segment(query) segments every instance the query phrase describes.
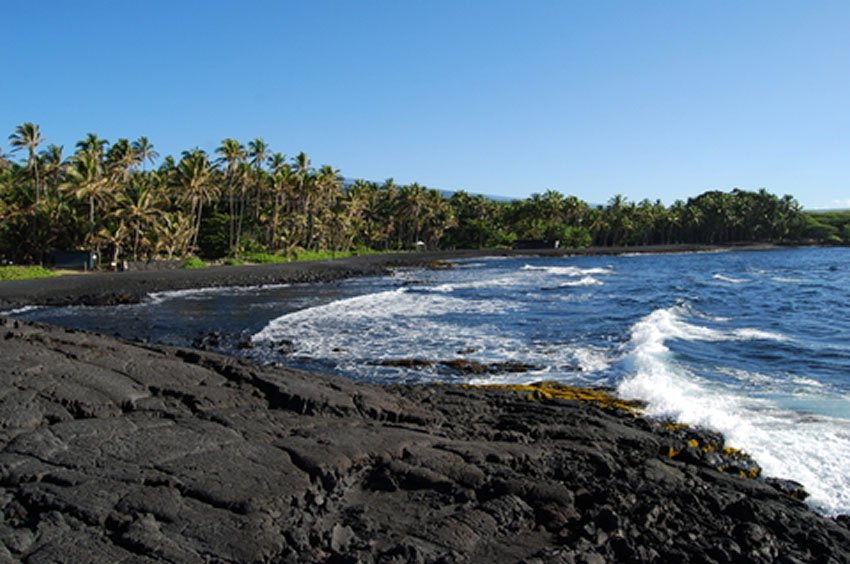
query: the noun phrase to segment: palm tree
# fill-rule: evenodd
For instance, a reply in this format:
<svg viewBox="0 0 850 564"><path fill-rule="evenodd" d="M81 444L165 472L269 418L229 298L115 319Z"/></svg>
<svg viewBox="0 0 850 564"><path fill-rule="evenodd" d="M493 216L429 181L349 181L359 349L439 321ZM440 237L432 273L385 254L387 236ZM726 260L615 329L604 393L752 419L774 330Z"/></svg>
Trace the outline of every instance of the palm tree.
<svg viewBox="0 0 850 564"><path fill-rule="evenodd" d="M65 170L68 165L63 159L63 146L59 146L52 144L46 147L41 153L39 159L42 172L43 180L45 184L45 190L48 194L59 185L65 174Z"/></svg>
<svg viewBox="0 0 850 564"><path fill-rule="evenodd" d="M308 210L309 202L309 195L305 192L304 187L307 177L311 170L311 163L309 158L302 150L294 159L294 172L296 173L298 182L298 196L302 203L303 208L302 211L306 216Z"/></svg>
<svg viewBox="0 0 850 564"><path fill-rule="evenodd" d="M226 166L225 175L227 187L229 208L229 247L233 253L239 246L239 237L241 233L241 222L244 200L244 177L241 173L242 165L247 157L247 153L243 145L233 138L226 138L216 150L218 157L217 162ZM240 204L238 218L236 214L235 193L238 187L240 192Z"/></svg>
<svg viewBox="0 0 850 564"><path fill-rule="evenodd" d="M88 155L99 162L101 161L105 154L106 148L109 144L107 140L100 138L96 133L88 133L85 139L76 144L79 153L83 153Z"/></svg>
<svg viewBox="0 0 850 564"><path fill-rule="evenodd" d="M122 215L133 234L133 260L138 260L139 248L143 233L148 226L162 211L154 185L141 180L131 185L123 197Z"/></svg>
<svg viewBox="0 0 850 564"><path fill-rule="evenodd" d="M116 266L120 255L122 247L127 236L128 228L122 217L116 213L111 221L97 233L98 249L102 243L112 247L112 254L111 263Z"/></svg>
<svg viewBox="0 0 850 564"><path fill-rule="evenodd" d="M117 140L107 153L107 163L112 172L113 180L127 184L130 175L134 168L142 163L140 156L128 139L122 138Z"/></svg>
<svg viewBox="0 0 850 564"><path fill-rule="evenodd" d="M167 260L171 260L175 256L180 256L186 253L191 243L194 233L193 222L191 217L181 212L171 214L166 214L153 226L153 230L155 238L154 249L157 254L165 252Z"/></svg>
<svg viewBox="0 0 850 564"><path fill-rule="evenodd" d="M184 151L176 169L176 181L182 192L181 197L190 203L191 210L190 215L193 219L193 234L191 244L194 249L197 245L197 241L203 212L204 204L212 200L215 194L215 186L212 180L212 168L207 155L204 151L196 148L190 151Z"/></svg>
<svg viewBox="0 0 850 564"><path fill-rule="evenodd" d="M37 149L45 140L41 135L39 126L30 122L26 122L16 128L14 133L9 136L10 144L13 148L13 152L25 149L28 150L27 167L34 176L35 186L35 200L37 204L40 199L40 183L38 166Z"/></svg>
<svg viewBox="0 0 850 564"><path fill-rule="evenodd" d="M302 243L309 244L310 233L314 222L314 207L312 201L312 189L315 185L311 177L312 175L311 162L307 154L302 151L294 159L293 165L298 187L296 196L300 204L300 213L306 223L305 227L307 232L306 239L302 239Z"/></svg>
<svg viewBox="0 0 850 564"><path fill-rule="evenodd" d="M139 162L144 165L146 161L153 164L160 155L154 150L153 144L149 141L147 137L143 136L133 142L132 147L136 154Z"/></svg>
<svg viewBox="0 0 850 564"><path fill-rule="evenodd" d="M248 155L250 158L250 164L253 168L253 187L254 209L253 219L256 224L259 221L261 202L264 190L264 182L262 166L265 162L268 156L269 148L266 142L261 138L256 138L248 143Z"/></svg>
<svg viewBox="0 0 850 564"><path fill-rule="evenodd" d="M288 195L289 188L293 180L293 176L292 169L286 161L285 156L279 152L275 152L268 159L268 166L271 172L271 183L273 203L272 208L272 213L268 229L267 241L270 248L274 251L278 249L278 233L280 229L280 214Z"/></svg>
<svg viewBox="0 0 850 564"><path fill-rule="evenodd" d="M89 233L88 242L94 244L96 231L96 212L99 204L104 204L111 187L108 181L100 173L100 164L92 155L82 153L74 156L72 165L67 172L67 181L59 187L71 192L76 199L87 202L89 211L88 216Z"/></svg>

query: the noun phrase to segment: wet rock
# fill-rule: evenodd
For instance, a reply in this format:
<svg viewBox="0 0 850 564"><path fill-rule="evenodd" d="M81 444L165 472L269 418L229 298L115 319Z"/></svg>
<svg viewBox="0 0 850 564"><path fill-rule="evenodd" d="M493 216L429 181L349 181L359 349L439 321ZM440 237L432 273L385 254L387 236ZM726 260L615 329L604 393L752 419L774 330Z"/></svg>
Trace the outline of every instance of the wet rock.
<svg viewBox="0 0 850 564"><path fill-rule="evenodd" d="M443 260L434 260L423 264L424 268L431 270L450 270L455 268L455 263Z"/></svg>
<svg viewBox="0 0 850 564"><path fill-rule="evenodd" d="M517 362L508 362L482 363L466 359L454 359L450 360L440 361L440 364L451 369L457 373L474 375L481 374L518 373L526 372L539 369L541 368L529 364Z"/></svg>
<svg viewBox="0 0 850 564"><path fill-rule="evenodd" d="M432 366L434 363L428 360L415 358L403 358L401 359L385 359L378 362L379 365L389 367L412 368L423 368Z"/></svg>
<svg viewBox="0 0 850 564"><path fill-rule="evenodd" d="M193 340L192 347L200 350L211 351L220 348L225 338L222 332L214 331L201 336L200 336Z"/></svg>
<svg viewBox="0 0 850 564"><path fill-rule="evenodd" d="M441 361L440 364L462 374L484 374L489 372L489 366L485 364L474 361L463 359L456 359L452 360Z"/></svg>
<svg viewBox="0 0 850 564"><path fill-rule="evenodd" d="M809 495L805 490L802 484L792 480L769 477L764 479L765 483L785 494L795 499L802 500L806 499Z"/></svg>
<svg viewBox="0 0 850 564"><path fill-rule="evenodd" d="M275 350L280 354L284 355L288 355L293 354L297 350L295 346L294 342L288 339L281 339L275 343Z"/></svg>

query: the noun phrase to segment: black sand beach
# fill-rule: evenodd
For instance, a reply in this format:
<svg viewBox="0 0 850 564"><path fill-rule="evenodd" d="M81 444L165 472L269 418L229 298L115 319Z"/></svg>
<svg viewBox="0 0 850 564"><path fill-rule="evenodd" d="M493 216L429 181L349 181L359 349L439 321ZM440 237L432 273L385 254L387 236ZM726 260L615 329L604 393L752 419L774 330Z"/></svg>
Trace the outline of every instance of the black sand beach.
<svg viewBox="0 0 850 564"><path fill-rule="evenodd" d="M850 562L850 531L847 518L828 519L809 510L793 483L762 478L747 457L725 449L717 435L643 419L639 412L589 400L558 399L571 394L444 386L380 387L288 369L259 366L208 352L131 344L105 336L0 318L0 509L0 560L35 562L362 562ZM136 302L148 292L192 287L314 281L383 273L387 268L480 254L433 253L355 258L319 263L80 276L0 284L0 308L33 304Z"/></svg>
<svg viewBox="0 0 850 564"><path fill-rule="evenodd" d="M525 256L614 255L633 252L650 253L702 252L734 248L760 250L775 248L771 245L753 245L734 247L723 247L704 245L659 245L638 247L601 247L574 249L496 250L464 250L366 255L323 261L241 266L221 266L195 270L178 269L148 270L114 273L104 272L39 279L0 282L0 311L28 305L112 305L120 303L136 303L150 293L195 288L233 286L253 286L267 284L324 282L352 277L387 274L391 268L425 266L439 261L490 256Z"/></svg>

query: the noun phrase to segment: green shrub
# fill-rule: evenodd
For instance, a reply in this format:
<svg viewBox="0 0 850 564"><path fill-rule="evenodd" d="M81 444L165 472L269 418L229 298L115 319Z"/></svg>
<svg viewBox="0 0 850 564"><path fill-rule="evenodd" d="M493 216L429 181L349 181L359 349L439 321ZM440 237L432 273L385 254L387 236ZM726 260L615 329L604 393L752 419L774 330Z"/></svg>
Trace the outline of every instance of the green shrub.
<svg viewBox="0 0 850 564"><path fill-rule="evenodd" d="M189 256L185 261L181 268L188 269L200 269L207 268L208 264L197 256Z"/></svg>
<svg viewBox="0 0 850 564"><path fill-rule="evenodd" d="M40 266L5 266L0 268L0 280L15 280L52 277L58 275L53 271Z"/></svg>

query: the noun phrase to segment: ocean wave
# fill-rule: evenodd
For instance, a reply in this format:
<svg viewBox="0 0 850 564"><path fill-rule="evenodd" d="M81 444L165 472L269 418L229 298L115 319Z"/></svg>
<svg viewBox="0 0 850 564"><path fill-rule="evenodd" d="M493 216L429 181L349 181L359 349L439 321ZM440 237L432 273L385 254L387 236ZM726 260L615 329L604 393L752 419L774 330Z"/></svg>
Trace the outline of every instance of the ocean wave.
<svg viewBox="0 0 850 564"><path fill-rule="evenodd" d="M268 284L266 285L244 286L221 286L168 291L149 293L146 298L146 302L150 304L158 304L169 300L225 294L247 293L271 289L290 287L292 284Z"/></svg>
<svg viewBox="0 0 850 564"><path fill-rule="evenodd" d="M703 379L676 360L665 343L670 339L701 340L713 341L730 339L775 338L774 334L756 330L741 329L725 333L685 322L686 309L681 306L654 311L632 326L625 359L629 373L618 385L618 394L626 398L639 398L648 402L648 414L655 416L670 417L682 423L714 429L723 433L730 445L743 449L755 457L767 475L794 479L804 484L811 496L810 503L823 512L831 514L850 510L850 477L834 469L850 466L850 421L821 417L804 427L797 425L790 412L765 399L743 396Z"/></svg>
<svg viewBox="0 0 850 564"><path fill-rule="evenodd" d="M580 346L572 350L572 355L575 359L578 366L581 371L587 373L601 372L609 368L615 360L612 356L610 351L601 347L595 346Z"/></svg>
<svg viewBox="0 0 850 564"><path fill-rule="evenodd" d="M686 317L698 317L692 313L694 308L684 304L667 308L657 309L637 323L631 330L631 339L633 343L643 343L646 347L660 347L667 339L677 339L687 341L733 341L762 340L789 341L788 337L778 333L752 328L741 328L724 331L687 322Z"/></svg>
<svg viewBox="0 0 850 564"><path fill-rule="evenodd" d="M604 282L597 279L592 276L585 276L578 280L563 283L558 285L558 288L578 287L589 286L595 286L604 285Z"/></svg>
<svg viewBox="0 0 850 564"><path fill-rule="evenodd" d="M721 274L714 274L711 278L721 281L734 284L739 284L751 281L748 279L740 278L736 278L728 276Z"/></svg>
<svg viewBox="0 0 850 564"><path fill-rule="evenodd" d="M535 266L527 264L520 269L524 271L537 271L555 275L576 277L594 275L605 275L613 273L613 268L609 267L604 267L582 268L569 266L565 267L557 266Z"/></svg>
<svg viewBox="0 0 850 564"><path fill-rule="evenodd" d="M32 311L38 310L43 308L45 306L33 305L28 305L22 307L4 311L0 311L0 316L11 316L20 315Z"/></svg>
<svg viewBox="0 0 850 564"><path fill-rule="evenodd" d="M448 351L467 349L474 345L481 360L489 360L490 351L497 348L499 357L506 356L506 351L520 351L525 348L521 341L514 340L496 328L485 323L471 327L463 324L470 314L483 316L500 314L514 310L517 305L497 300L469 300L438 294L425 294L400 288L345 299L283 315L271 321L251 339L255 344L273 349L281 340L292 341L299 354L338 361L353 360L370 362L382 358L419 358L444 359Z"/></svg>
<svg viewBox="0 0 850 564"><path fill-rule="evenodd" d="M514 275L483 279L466 282L450 282L426 288L431 291L448 293L456 290L465 289L503 288L508 288L523 285L524 281Z"/></svg>

